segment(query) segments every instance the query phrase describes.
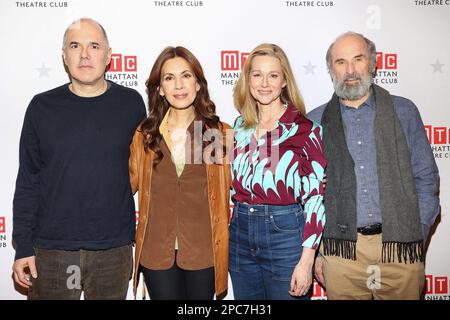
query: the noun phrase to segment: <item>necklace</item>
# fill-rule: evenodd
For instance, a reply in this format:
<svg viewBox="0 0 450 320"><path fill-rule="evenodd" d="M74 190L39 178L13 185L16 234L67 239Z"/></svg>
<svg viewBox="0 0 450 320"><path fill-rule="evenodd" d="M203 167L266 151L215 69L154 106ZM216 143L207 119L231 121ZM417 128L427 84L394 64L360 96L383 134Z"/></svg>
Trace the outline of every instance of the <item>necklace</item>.
<svg viewBox="0 0 450 320"><path fill-rule="evenodd" d="M169 122L170 115L167 117L165 125L166 125L167 131L172 138L177 137L178 137L180 132L183 131L184 134L191 123L195 118L195 113L193 113L190 119L187 123L187 125L185 124L184 126L180 127L176 127L173 131L177 134L172 137L172 130L170 129ZM170 112L170 110L168 111Z"/></svg>

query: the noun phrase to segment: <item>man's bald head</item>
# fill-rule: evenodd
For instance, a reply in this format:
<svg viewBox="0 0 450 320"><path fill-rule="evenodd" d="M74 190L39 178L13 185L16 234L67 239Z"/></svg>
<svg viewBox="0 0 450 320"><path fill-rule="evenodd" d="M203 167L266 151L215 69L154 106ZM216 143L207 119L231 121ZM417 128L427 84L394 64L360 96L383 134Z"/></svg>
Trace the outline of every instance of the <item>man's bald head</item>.
<svg viewBox="0 0 450 320"><path fill-rule="evenodd" d="M109 41L105 30L101 24L95 20L90 18L81 18L72 22L67 28L64 33L63 40L63 46L62 44L63 50L66 46L67 36L69 31L73 29L80 28L82 23L90 23L97 26L100 30L103 36L108 47L109 47Z"/></svg>

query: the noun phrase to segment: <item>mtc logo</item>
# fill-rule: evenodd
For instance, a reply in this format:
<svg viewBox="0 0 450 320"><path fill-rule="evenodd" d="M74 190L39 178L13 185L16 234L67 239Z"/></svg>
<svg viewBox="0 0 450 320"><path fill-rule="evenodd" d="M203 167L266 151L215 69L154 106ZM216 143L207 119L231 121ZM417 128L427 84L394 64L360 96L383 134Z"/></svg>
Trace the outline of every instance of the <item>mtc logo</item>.
<svg viewBox="0 0 450 320"><path fill-rule="evenodd" d="M112 53L110 66L108 70L110 72L136 72L137 70L137 56L125 56L121 54L113 54Z"/></svg>
<svg viewBox="0 0 450 320"><path fill-rule="evenodd" d="M449 290L448 279L448 277L443 276L439 277L431 275L426 275L426 294L448 294Z"/></svg>
<svg viewBox="0 0 450 320"><path fill-rule="evenodd" d="M377 68L378 70L389 69L397 69L397 54L391 53L389 53L377 52L376 56L377 64Z"/></svg>
<svg viewBox="0 0 450 320"><path fill-rule="evenodd" d="M245 52L240 52L236 50L234 51L221 51L221 70L224 71L237 71L241 70L249 53Z"/></svg>
<svg viewBox="0 0 450 320"><path fill-rule="evenodd" d="M0 217L0 233L5 233L6 231L6 222L5 217Z"/></svg>
<svg viewBox="0 0 450 320"><path fill-rule="evenodd" d="M431 144L437 145L442 144L446 144L450 143L450 130L448 127L444 127L440 126L438 127L430 125L425 125L424 127L426 131L430 145Z"/></svg>

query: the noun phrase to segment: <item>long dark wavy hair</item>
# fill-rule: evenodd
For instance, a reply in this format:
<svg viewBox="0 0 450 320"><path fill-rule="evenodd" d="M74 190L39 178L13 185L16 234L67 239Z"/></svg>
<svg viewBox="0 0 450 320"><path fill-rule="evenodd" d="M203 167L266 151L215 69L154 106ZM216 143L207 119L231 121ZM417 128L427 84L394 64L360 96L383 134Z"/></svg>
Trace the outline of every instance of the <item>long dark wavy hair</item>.
<svg viewBox="0 0 450 320"><path fill-rule="evenodd" d="M166 113L170 107L166 99L159 94L159 87L161 83L162 72L162 68L165 62L176 57L183 58L189 65L200 87L193 104L196 116L196 121L201 120L203 125L202 134L208 129L219 129L220 122L220 118L215 114L216 110L215 104L211 101L208 90L207 84L202 67L196 57L187 49L181 46L176 47L167 47L160 53L153 66L149 77L146 83L148 98L149 113L147 118L141 125L141 130L144 137L144 148L146 152L153 151L156 155L153 164L155 166L162 160L163 155L159 146L162 138L159 127ZM205 147L212 142L205 141L203 147Z"/></svg>

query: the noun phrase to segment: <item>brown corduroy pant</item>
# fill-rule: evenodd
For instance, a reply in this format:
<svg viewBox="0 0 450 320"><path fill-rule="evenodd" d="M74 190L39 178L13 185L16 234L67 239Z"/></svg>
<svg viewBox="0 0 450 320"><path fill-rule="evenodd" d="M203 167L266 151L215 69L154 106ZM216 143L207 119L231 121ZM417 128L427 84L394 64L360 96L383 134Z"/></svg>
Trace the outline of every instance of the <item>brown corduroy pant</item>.
<svg viewBox="0 0 450 320"><path fill-rule="evenodd" d="M132 274L132 244L106 250L91 251L83 250L76 251L48 250L35 248L36 258L36 264L38 275L37 279L31 278L32 285L29 290L28 300L79 300L83 291L85 300L121 300L126 299L129 282Z"/></svg>

